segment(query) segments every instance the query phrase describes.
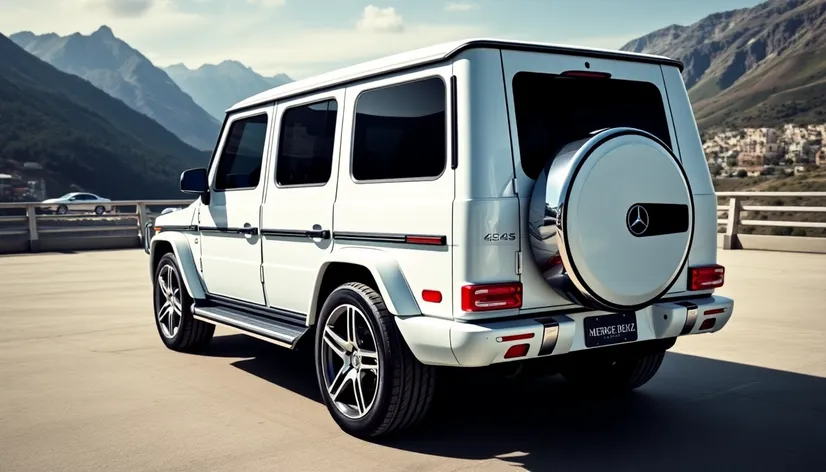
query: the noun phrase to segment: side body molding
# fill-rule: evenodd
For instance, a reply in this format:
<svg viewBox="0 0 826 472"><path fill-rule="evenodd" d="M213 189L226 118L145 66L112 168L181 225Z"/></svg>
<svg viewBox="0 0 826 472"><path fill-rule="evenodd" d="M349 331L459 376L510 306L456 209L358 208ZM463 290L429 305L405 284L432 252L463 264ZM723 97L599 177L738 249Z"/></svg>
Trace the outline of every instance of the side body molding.
<svg viewBox="0 0 826 472"><path fill-rule="evenodd" d="M322 264L319 269L309 310L308 324L314 324L316 311L325 301L318 298L324 276L328 268L334 263L346 263L366 267L372 274L389 312L398 316L411 316L420 315L421 311L397 261L387 252L378 249L355 247L335 248L328 259Z"/></svg>
<svg viewBox="0 0 826 472"><path fill-rule="evenodd" d="M163 231L152 238L150 252L150 272L150 277L154 278L156 252L161 243L168 243L171 247L176 257L179 267L179 272L188 291L193 299L206 299L204 287L198 273L197 266L191 248L190 243L185 234L173 231Z"/></svg>

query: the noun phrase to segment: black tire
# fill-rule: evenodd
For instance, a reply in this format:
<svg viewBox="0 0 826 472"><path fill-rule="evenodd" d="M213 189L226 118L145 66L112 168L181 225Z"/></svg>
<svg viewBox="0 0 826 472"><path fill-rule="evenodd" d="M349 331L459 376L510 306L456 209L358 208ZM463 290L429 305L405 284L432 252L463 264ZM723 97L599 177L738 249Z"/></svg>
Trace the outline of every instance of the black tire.
<svg viewBox="0 0 826 472"><path fill-rule="evenodd" d="M59 205L57 209L57 214L62 215L67 214L68 212L68 207L65 205Z"/></svg>
<svg viewBox="0 0 826 472"><path fill-rule="evenodd" d="M566 380L577 389L593 393L619 393L633 390L644 385L653 378L658 371L664 358L665 352L657 352L657 353L639 356L628 356L616 360L598 359L590 359L584 362L577 362L565 367L561 373Z"/></svg>
<svg viewBox="0 0 826 472"><path fill-rule="evenodd" d="M191 308L193 301L182 280L177 259L173 253L166 253L158 263L153 280L153 303L155 324L161 339L169 349L181 352L198 352L207 346L213 337L215 325L192 318ZM177 289L180 294L180 326L168 337L159 317L159 311L164 306L166 299L159 280L162 273L166 273L170 270L173 275L173 289Z"/></svg>
<svg viewBox="0 0 826 472"><path fill-rule="evenodd" d="M106 207L98 205L100 206L95 207L94 212L97 216L102 216L105 212L105 208Z"/></svg>
<svg viewBox="0 0 826 472"><path fill-rule="evenodd" d="M419 362L412 353L397 328L393 315L388 312L380 294L365 284L357 283L347 283L334 290L328 297L321 310L316 329L314 350L317 377L323 400L333 418L342 430L351 435L361 438L374 438L414 427L424 419L433 402L436 382L435 369ZM324 336L325 326L334 310L344 304L354 305L364 313L374 334L378 363L379 380L372 406L364 416L354 419L343 414L334 403L326 387L322 350L325 346Z"/></svg>

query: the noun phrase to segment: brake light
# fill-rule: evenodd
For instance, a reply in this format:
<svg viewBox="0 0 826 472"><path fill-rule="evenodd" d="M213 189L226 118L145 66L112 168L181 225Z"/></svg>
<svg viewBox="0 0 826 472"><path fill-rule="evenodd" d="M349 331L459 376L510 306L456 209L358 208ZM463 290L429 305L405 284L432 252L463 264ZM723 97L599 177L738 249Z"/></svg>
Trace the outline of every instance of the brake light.
<svg viewBox="0 0 826 472"><path fill-rule="evenodd" d="M695 267L690 268L688 280L689 290L693 291L713 289L724 286L725 268L720 265L709 265L711 266Z"/></svg>
<svg viewBox="0 0 826 472"><path fill-rule="evenodd" d="M560 75L564 77L589 78L599 78L604 79L611 78L611 74L609 73L590 71L571 70L560 73Z"/></svg>
<svg viewBox="0 0 826 472"><path fill-rule="evenodd" d="M522 283L502 283L504 284L472 285L462 287L461 298L461 307L463 311L472 312L518 308L522 306Z"/></svg>

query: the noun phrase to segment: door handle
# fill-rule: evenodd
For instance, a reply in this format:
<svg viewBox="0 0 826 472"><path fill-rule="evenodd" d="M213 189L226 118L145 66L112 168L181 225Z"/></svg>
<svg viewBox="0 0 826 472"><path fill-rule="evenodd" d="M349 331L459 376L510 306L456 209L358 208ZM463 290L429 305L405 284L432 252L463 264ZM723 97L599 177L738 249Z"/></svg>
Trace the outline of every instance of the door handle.
<svg viewBox="0 0 826 472"><path fill-rule="evenodd" d="M245 234L255 236L258 234L258 228L252 227L249 223L245 223L244 227L238 229L238 233Z"/></svg>
<svg viewBox="0 0 826 472"><path fill-rule="evenodd" d="M330 231L328 230L310 230L305 232L305 235L309 238L331 239L330 238Z"/></svg>

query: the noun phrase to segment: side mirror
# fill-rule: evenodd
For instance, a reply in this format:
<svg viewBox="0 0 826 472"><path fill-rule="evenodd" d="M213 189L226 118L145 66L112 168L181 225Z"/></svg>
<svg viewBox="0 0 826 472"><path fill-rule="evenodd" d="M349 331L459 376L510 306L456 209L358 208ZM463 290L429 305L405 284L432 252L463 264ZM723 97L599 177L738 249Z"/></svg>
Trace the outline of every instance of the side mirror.
<svg viewBox="0 0 826 472"><path fill-rule="evenodd" d="M195 168L186 170L181 174L180 183L180 188L183 193L194 194L202 194L208 191L208 185L207 170L204 168Z"/></svg>

